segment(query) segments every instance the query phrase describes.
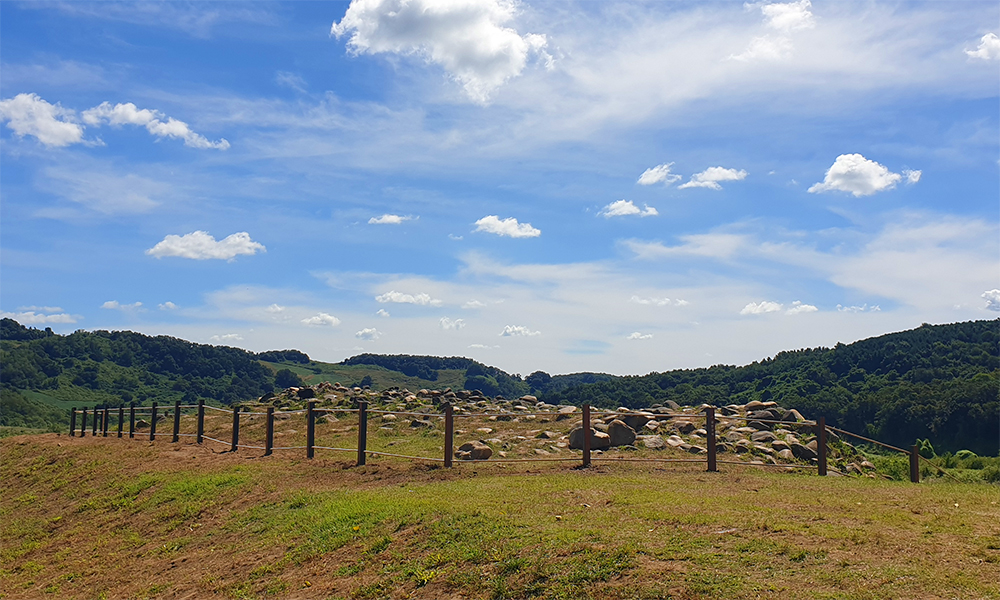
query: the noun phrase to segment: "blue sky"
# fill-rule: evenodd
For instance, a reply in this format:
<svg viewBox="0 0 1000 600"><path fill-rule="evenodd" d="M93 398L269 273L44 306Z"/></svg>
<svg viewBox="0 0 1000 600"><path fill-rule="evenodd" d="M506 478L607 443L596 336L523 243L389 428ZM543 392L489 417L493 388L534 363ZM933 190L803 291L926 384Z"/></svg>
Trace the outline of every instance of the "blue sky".
<svg viewBox="0 0 1000 600"><path fill-rule="evenodd" d="M27 324L56 330L127 329L255 350L297 348L331 362L362 352L463 355L518 373L592 370L624 374L757 360L786 349L832 345L921 325L998 317L1000 296L1000 6L996 2L538 3L491 0L357 0L352 3L1 3L0 15L0 311Z"/></svg>

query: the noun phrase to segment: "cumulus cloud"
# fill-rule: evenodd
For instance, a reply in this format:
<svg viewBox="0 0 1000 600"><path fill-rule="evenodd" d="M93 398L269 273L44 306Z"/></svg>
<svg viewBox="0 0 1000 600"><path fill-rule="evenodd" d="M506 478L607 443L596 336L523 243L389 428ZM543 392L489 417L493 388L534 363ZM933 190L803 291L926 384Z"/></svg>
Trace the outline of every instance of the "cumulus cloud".
<svg viewBox="0 0 1000 600"><path fill-rule="evenodd" d="M653 336L653 334L643 334L639 332L634 332L629 335L626 339L633 340L638 340L651 339Z"/></svg>
<svg viewBox="0 0 1000 600"><path fill-rule="evenodd" d="M981 39L978 47L974 50L966 50L965 53L970 57L985 60L1000 60L1000 37L993 33L987 33Z"/></svg>
<svg viewBox="0 0 1000 600"><path fill-rule="evenodd" d="M681 185L678 189L683 189L701 187L717 190L723 189L718 182L723 181L737 181L745 179L748 174L746 170L739 170L720 167L711 167L699 173L694 174L689 181Z"/></svg>
<svg viewBox="0 0 1000 600"><path fill-rule="evenodd" d="M838 304L836 308L840 312L860 313L863 312L880 312L881 310L879 305L868 306L866 302L865 304L858 306L859 305L845 306Z"/></svg>
<svg viewBox="0 0 1000 600"><path fill-rule="evenodd" d="M791 306L785 313L790 315L795 314L807 313L819 311L817 307L812 305L802 303L801 301L794 301Z"/></svg>
<svg viewBox="0 0 1000 600"><path fill-rule="evenodd" d="M609 218L618 216L637 215L644 217L658 215L658 211L654 208L644 204L644 209L640 209L631 201L622 199L611 203L603 208L599 213L602 217Z"/></svg>
<svg viewBox="0 0 1000 600"><path fill-rule="evenodd" d="M528 337L540 335L541 331L533 331L524 326L518 326L506 325L500 335L501 336L508 337L523 336Z"/></svg>
<svg viewBox="0 0 1000 600"><path fill-rule="evenodd" d="M902 172L903 177L906 179L906 183L911 185L916 183L920 181L922 174L922 170L916 170L904 169Z"/></svg>
<svg viewBox="0 0 1000 600"><path fill-rule="evenodd" d="M237 232L217 242L208 232L199 230L182 236L174 235L168 235L152 248L146 250L146 254L160 258L168 256L173 256L198 260L216 259L232 261L239 255L255 255L258 251L266 252L265 246L252 240L247 232Z"/></svg>
<svg viewBox="0 0 1000 600"><path fill-rule="evenodd" d="M321 312L316 315L301 320L302 323L309 326L325 326L334 327L340 324L340 320L334 316L323 312Z"/></svg>
<svg viewBox="0 0 1000 600"><path fill-rule="evenodd" d="M463 319L459 319L453 320L446 317L440 318L440 325L442 329L447 330L459 330L465 327L465 322Z"/></svg>
<svg viewBox="0 0 1000 600"><path fill-rule="evenodd" d="M760 59L765 60L778 60L788 57L794 49L790 33L815 27L815 20L811 10L811 0L801 0L797 2L761 4L746 4L747 7L759 6L763 16L765 26L776 31L776 34L770 34L753 38L748 47L742 54L730 55L730 59L745 61Z"/></svg>
<svg viewBox="0 0 1000 600"><path fill-rule="evenodd" d="M750 302L740 312L741 315L750 315L763 314L781 311L783 307L782 304L770 301L763 301L759 303Z"/></svg>
<svg viewBox="0 0 1000 600"><path fill-rule="evenodd" d="M63 108L60 104L50 104L36 94L21 93L13 98L0 101L0 121L7 121L7 127L19 137L30 135L46 146L55 147L62 147L82 142L84 128L76 122L75 111Z"/></svg>
<svg viewBox="0 0 1000 600"><path fill-rule="evenodd" d="M406 221L412 220L415 217L409 216L403 216L391 214L384 214L377 217L373 217L368 220L368 224L400 224Z"/></svg>
<svg viewBox="0 0 1000 600"><path fill-rule="evenodd" d="M355 333L355 337L362 340L367 341L375 341L383 334L374 328L365 328Z"/></svg>
<svg viewBox="0 0 1000 600"><path fill-rule="evenodd" d="M645 170L640 176L637 182L640 185L647 186L662 182L667 186L681 179L680 175L671 173L671 167L675 163L671 162L655 166Z"/></svg>
<svg viewBox="0 0 1000 600"><path fill-rule="evenodd" d="M138 301L131 304L122 304L115 300L111 300L104 302L101 306L102 309L119 310L124 312L135 311L142 307L143 303Z"/></svg>
<svg viewBox="0 0 1000 600"><path fill-rule="evenodd" d="M423 293L419 293L414 295L398 292L393 290L377 296L376 295L375 300L380 303L391 303L412 304L424 306L428 305L435 306L439 306L443 304L441 300L432 298L429 294Z"/></svg>
<svg viewBox="0 0 1000 600"><path fill-rule="evenodd" d="M31 309L27 311L14 313L12 312L0 312L0 318L8 318L16 320L23 325L36 324L57 324L62 323L67 324L76 323L80 317L61 312L54 314L37 313ZM46 307L37 307L41 309Z"/></svg>
<svg viewBox="0 0 1000 600"><path fill-rule="evenodd" d="M667 306L685 306L689 304L688 301L679 299L661 298L649 297L651 298L645 298L634 295L630 298L630 302L642 305Z"/></svg>
<svg viewBox="0 0 1000 600"><path fill-rule="evenodd" d="M168 301L158 305L159 310L174 310L179 307L173 302Z"/></svg>
<svg viewBox="0 0 1000 600"><path fill-rule="evenodd" d="M377 316L384 318L388 318L391 316L389 312L383 309L379 309L376 313Z"/></svg>
<svg viewBox="0 0 1000 600"><path fill-rule="evenodd" d="M240 334L234 333L228 333L230 334L214 335L210 337L210 341L221 343L240 341L244 339Z"/></svg>
<svg viewBox="0 0 1000 600"><path fill-rule="evenodd" d="M811 193L817 193L837 190L851 193L856 197L871 195L878 192L894 188L902 177L900 174L891 172L888 168L874 161L867 159L860 154L845 154L838 157L826 173L824 181L813 185L807 191ZM916 178L912 183L919 180L919 172L910 172L917 173Z"/></svg>
<svg viewBox="0 0 1000 600"><path fill-rule="evenodd" d="M544 51L547 41L545 35L529 34L522 35L506 25L515 17L518 3L510 0L460 0L445 2L430 0L353 0L341 21L332 25L331 34L339 38L349 33L348 47L355 54L373 54L387 53L419 56L427 62L441 66L448 74L462 85L469 98L478 103L487 103L494 92L511 78L520 75L532 55L539 55L550 67L553 59Z"/></svg>
<svg viewBox="0 0 1000 600"><path fill-rule="evenodd" d="M1000 289L993 289L985 292L980 296L986 300L986 309L1000 312Z"/></svg>
<svg viewBox="0 0 1000 600"><path fill-rule="evenodd" d="M540 236L541 231L531 226L530 223L519 223L516 218L511 217L501 220L497 215L489 215L475 222L477 227L475 231L482 231L502 236L506 236L514 238L523 238L536 237Z"/></svg>
<svg viewBox="0 0 1000 600"><path fill-rule="evenodd" d="M96 107L84 111L81 115L84 122L93 126L99 126L105 123L115 126L132 125L145 127L149 133L157 137L181 139L186 146L202 149L207 149L211 148L223 150L230 148L229 141L223 139L213 142L203 136L192 131L186 123L171 117L167 117L157 110L145 109L139 109L132 103L121 103L113 106L108 102L104 102Z"/></svg>

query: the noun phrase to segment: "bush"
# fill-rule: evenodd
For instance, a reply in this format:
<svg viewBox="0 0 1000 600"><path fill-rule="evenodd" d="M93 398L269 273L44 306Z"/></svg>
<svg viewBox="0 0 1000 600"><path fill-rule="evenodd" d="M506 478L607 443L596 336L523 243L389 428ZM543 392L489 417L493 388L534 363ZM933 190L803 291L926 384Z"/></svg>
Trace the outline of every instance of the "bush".
<svg viewBox="0 0 1000 600"><path fill-rule="evenodd" d="M977 455L973 452L967 449L963 449L955 453L955 458L960 460L964 460L976 457Z"/></svg>
<svg viewBox="0 0 1000 600"><path fill-rule="evenodd" d="M981 471L981 476L984 481L988 483L1000 483L1000 466L996 465L992 465L985 468Z"/></svg>

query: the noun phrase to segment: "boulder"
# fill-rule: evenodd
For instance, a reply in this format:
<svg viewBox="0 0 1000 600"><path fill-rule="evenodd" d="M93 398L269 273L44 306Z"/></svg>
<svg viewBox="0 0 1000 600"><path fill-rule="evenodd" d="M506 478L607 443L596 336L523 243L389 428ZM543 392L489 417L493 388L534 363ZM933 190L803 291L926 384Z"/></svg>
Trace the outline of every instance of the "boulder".
<svg viewBox="0 0 1000 600"><path fill-rule="evenodd" d="M385 422L393 422L397 421L397 417L396 415L387 413L381 416L381 420Z"/></svg>
<svg viewBox="0 0 1000 600"><path fill-rule="evenodd" d="M534 404L538 402L537 397L536 397L532 395L524 395L519 399L523 402Z"/></svg>
<svg viewBox="0 0 1000 600"><path fill-rule="evenodd" d="M783 415L782 420L788 422L800 422L805 420L803 416L795 409L792 409Z"/></svg>
<svg viewBox="0 0 1000 600"><path fill-rule="evenodd" d="M786 461L792 461L795 457L790 449L783 449L778 452L777 456L782 459Z"/></svg>
<svg viewBox="0 0 1000 600"><path fill-rule="evenodd" d="M697 427L695 424L689 421L681 421L676 424L676 427L679 432L683 434L688 434L694 431Z"/></svg>
<svg viewBox="0 0 1000 600"><path fill-rule="evenodd" d="M672 435L666 440L666 444L672 447L678 448L686 444L683 439L676 435Z"/></svg>
<svg viewBox="0 0 1000 600"><path fill-rule="evenodd" d="M790 443L790 452L797 458L801 460L811 460L817 458L817 454L813 449L799 443Z"/></svg>
<svg viewBox="0 0 1000 600"><path fill-rule="evenodd" d="M635 431L641 430L647 422L653 421L655 419L655 415L648 413L637 413L623 416L621 420L627 424L631 428Z"/></svg>
<svg viewBox="0 0 1000 600"><path fill-rule="evenodd" d="M789 444L783 441L779 440L774 440L771 444L772 448L777 451L787 450L791 449L790 448Z"/></svg>
<svg viewBox="0 0 1000 600"><path fill-rule="evenodd" d="M725 440L732 442L737 442L745 439L743 434L739 432L735 431L729 431L723 436Z"/></svg>
<svg viewBox="0 0 1000 600"><path fill-rule="evenodd" d="M634 430L621 420L616 419L608 425L608 433L611 446L622 446L631 445L635 442L636 434Z"/></svg>
<svg viewBox="0 0 1000 600"><path fill-rule="evenodd" d="M486 460L490 458L493 452L489 445L481 441L473 441L462 444L455 453L455 456L461 460Z"/></svg>
<svg viewBox="0 0 1000 600"><path fill-rule="evenodd" d="M681 408L679 404L672 400L668 400L663 404L673 410L680 410L680 407Z"/></svg>
<svg viewBox="0 0 1000 600"><path fill-rule="evenodd" d="M776 435L769 431L759 431L751 435L751 440L754 442L763 443L772 442L776 440Z"/></svg>
<svg viewBox="0 0 1000 600"><path fill-rule="evenodd" d="M410 423L410 428L431 428L434 426L433 423L428 420L424 419L413 419Z"/></svg>
<svg viewBox="0 0 1000 600"><path fill-rule="evenodd" d="M609 434L597 431L591 428L591 450L605 449L611 446ZM584 431L582 427L577 427L569 432L569 447L572 449L582 449L583 445Z"/></svg>
<svg viewBox="0 0 1000 600"><path fill-rule="evenodd" d="M642 436L642 445L646 448L656 450L663 450L668 446L661 436L657 435L650 435L648 436Z"/></svg>

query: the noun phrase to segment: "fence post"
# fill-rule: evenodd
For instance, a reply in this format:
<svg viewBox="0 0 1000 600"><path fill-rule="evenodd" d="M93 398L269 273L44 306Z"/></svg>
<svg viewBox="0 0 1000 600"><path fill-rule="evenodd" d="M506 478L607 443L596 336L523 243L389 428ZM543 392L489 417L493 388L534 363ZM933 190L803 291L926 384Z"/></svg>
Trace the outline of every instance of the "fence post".
<svg viewBox="0 0 1000 600"><path fill-rule="evenodd" d="M76 434L75 430L76 428L76 411L75 407L71 407L70 416L70 437L74 437Z"/></svg>
<svg viewBox="0 0 1000 600"><path fill-rule="evenodd" d="M453 468L454 444L454 416L452 403L445 403L445 429L444 452L444 464L445 468Z"/></svg>
<svg viewBox="0 0 1000 600"><path fill-rule="evenodd" d="M919 462L919 453L918 446L914 445L911 449L909 456L910 476L910 481L913 483L920 483Z"/></svg>
<svg viewBox="0 0 1000 600"><path fill-rule="evenodd" d="M95 406L93 411L92 430L92 437L96 437L98 435L98 431L99 423L100 413L99 409Z"/></svg>
<svg viewBox="0 0 1000 600"><path fill-rule="evenodd" d="M124 408L123 405L119 405L118 410L117 438L122 438L123 436L124 412Z"/></svg>
<svg viewBox="0 0 1000 600"><path fill-rule="evenodd" d="M314 411L315 401L309 400L307 403L306 415L307 423L306 448L307 458L311 460L314 456L315 426Z"/></svg>
<svg viewBox="0 0 1000 600"><path fill-rule="evenodd" d="M86 433L87 423L87 408L83 406L82 411L82 417L81 422L80 437L85 437Z"/></svg>
<svg viewBox="0 0 1000 600"><path fill-rule="evenodd" d="M267 407L266 422L266 428L265 451L264 455L268 456L272 454L273 444L274 420L274 406Z"/></svg>
<svg viewBox="0 0 1000 600"><path fill-rule="evenodd" d="M199 445L203 442L204 428L204 399L199 397L198 403L197 426L197 431L196 440Z"/></svg>
<svg viewBox="0 0 1000 600"><path fill-rule="evenodd" d="M583 410L583 421L582 425L583 429L583 467L587 468L591 466L591 441L590 408L591 408L589 404L584 404L582 408Z"/></svg>
<svg viewBox="0 0 1000 600"><path fill-rule="evenodd" d="M107 437L108 432L109 420L109 407L105 406L103 410L102 433L102 437Z"/></svg>
<svg viewBox="0 0 1000 600"><path fill-rule="evenodd" d="M239 414L240 410L239 405L233 405L233 412L232 434L231 447L231 452L236 452L238 448L238 444L240 420Z"/></svg>
<svg viewBox="0 0 1000 600"><path fill-rule="evenodd" d="M823 476L827 476L827 432L826 428L825 417L819 417L817 421L817 440L818 468L818 475Z"/></svg>
<svg viewBox="0 0 1000 600"><path fill-rule="evenodd" d="M157 419L157 410L158 406L156 401L152 402L151 419L149 438L150 442L155 440L155 435Z"/></svg>
<svg viewBox="0 0 1000 600"><path fill-rule="evenodd" d="M364 466L366 462L367 430L367 411L368 401L361 401L359 404L359 420L358 441L357 466Z"/></svg>
<svg viewBox="0 0 1000 600"><path fill-rule="evenodd" d="M717 472L717 453L716 436L715 413L715 408L711 406L705 408L706 416L707 461L707 472Z"/></svg>
<svg viewBox="0 0 1000 600"><path fill-rule="evenodd" d="M129 438L134 438L135 428L135 402L131 402L129 409Z"/></svg>
<svg viewBox="0 0 1000 600"><path fill-rule="evenodd" d="M179 440L180 416L180 400L176 400L174 406L173 427L172 442L176 444Z"/></svg>

